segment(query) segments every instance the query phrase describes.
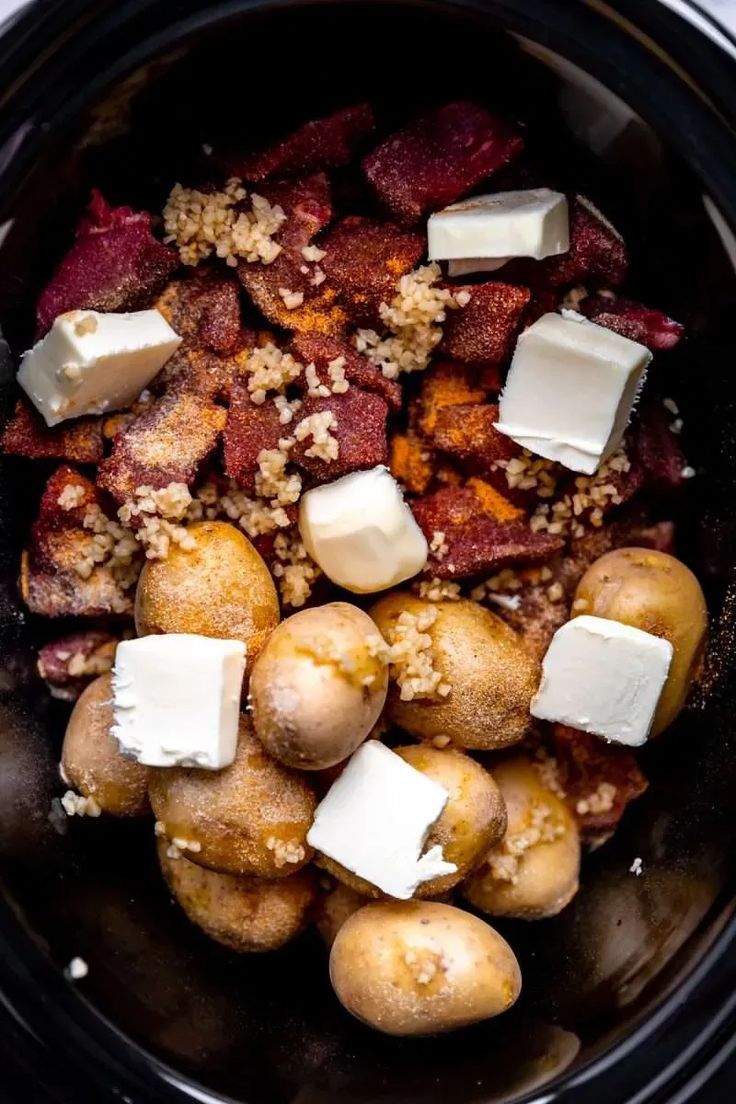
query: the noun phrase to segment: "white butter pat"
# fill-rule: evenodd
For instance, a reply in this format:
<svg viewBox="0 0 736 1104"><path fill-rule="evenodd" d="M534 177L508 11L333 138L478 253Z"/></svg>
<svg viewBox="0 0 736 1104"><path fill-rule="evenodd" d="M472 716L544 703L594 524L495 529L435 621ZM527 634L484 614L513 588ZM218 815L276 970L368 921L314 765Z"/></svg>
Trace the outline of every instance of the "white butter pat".
<svg viewBox="0 0 736 1104"><path fill-rule="evenodd" d="M313 824L307 836L310 845L390 896L409 900L421 883L457 871L457 865L443 861L441 846L437 845L422 855L427 836L446 806L450 795L446 789L411 766L380 742L371 739L360 747L317 808Z"/></svg>
<svg viewBox="0 0 736 1104"><path fill-rule="evenodd" d="M564 315L547 313L520 335L499 405L499 420L495 428L533 453L559 463L574 471L592 475L602 462L619 447L652 355L645 346L595 324L568 310Z"/></svg>
<svg viewBox="0 0 736 1104"><path fill-rule="evenodd" d="M57 317L48 333L24 354L18 374L17 380L50 427L66 419L120 409L130 405L146 387L180 345L181 339L157 309L130 313L102 313L94 311L72 311Z"/></svg>
<svg viewBox="0 0 736 1104"><path fill-rule="evenodd" d="M427 226L429 260L446 260L451 262L449 274L454 277L476 271L492 271L514 257L542 258L567 252L570 248L568 203L564 194L544 188L495 193L470 197L430 216Z"/></svg>
<svg viewBox="0 0 736 1104"><path fill-rule="evenodd" d="M621 744L638 747L646 742L660 697L668 675L673 653L670 642L639 629L611 620L585 615L570 620L556 632L543 661L541 684L531 706L531 715L539 719L564 724Z"/></svg>
<svg viewBox="0 0 736 1104"><path fill-rule="evenodd" d="M428 544L387 467L379 466L371 470L352 473L333 482L311 489L300 499L299 526L302 539L310 556L334 583L354 593L374 593L394 586L414 576L424 568L428 555Z"/></svg>
<svg viewBox="0 0 736 1104"><path fill-rule="evenodd" d="M122 753L145 765L159 767L183 766L217 771L230 765L235 757L246 649L242 641L214 639L193 634L165 634L148 636L118 643L113 672L113 732Z"/></svg>

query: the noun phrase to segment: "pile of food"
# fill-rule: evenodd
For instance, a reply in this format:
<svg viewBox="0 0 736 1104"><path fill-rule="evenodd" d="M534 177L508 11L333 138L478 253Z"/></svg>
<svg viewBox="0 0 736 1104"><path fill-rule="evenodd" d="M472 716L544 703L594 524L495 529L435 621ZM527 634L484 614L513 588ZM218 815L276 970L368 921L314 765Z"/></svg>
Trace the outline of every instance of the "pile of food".
<svg viewBox="0 0 736 1104"><path fill-rule="evenodd" d="M18 404L1 437L4 453L47 463L51 468L21 563L21 595L32 613L76 626L41 647L38 668L53 695L73 703L62 751L63 808L69 816L149 817L163 875L187 917L211 937L238 952L274 951L314 923L328 945L334 992L349 1012L378 1030L403 1036L449 1030L510 1009L520 993L520 970L509 944L480 916L542 919L559 913L578 890L581 849L602 844L647 785L634 750L672 724L699 672L707 626L704 596L691 571L674 557L673 503L694 473L680 451L678 408L645 379L653 353L663 358L684 337L681 324L620 294L629 267L624 240L589 198L524 184L536 177L515 127L474 103L455 101L384 135L366 104L311 122L259 152L207 150L208 175L195 186L174 184L160 216L112 205L95 192L70 247L38 301L36 342L20 360Z"/></svg>

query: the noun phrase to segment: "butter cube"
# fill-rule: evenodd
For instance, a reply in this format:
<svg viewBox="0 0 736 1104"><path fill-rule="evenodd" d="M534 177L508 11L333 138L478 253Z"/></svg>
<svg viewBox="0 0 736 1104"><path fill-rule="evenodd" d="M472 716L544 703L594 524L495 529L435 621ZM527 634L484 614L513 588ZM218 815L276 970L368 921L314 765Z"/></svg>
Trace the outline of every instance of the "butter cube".
<svg viewBox="0 0 736 1104"><path fill-rule="evenodd" d="M602 462L619 447L652 355L646 347L585 319L574 312L565 311L563 315L547 313L520 335L499 405L499 420L495 428L533 453L564 465L574 471L592 475Z"/></svg>
<svg viewBox="0 0 736 1104"><path fill-rule="evenodd" d="M513 257L527 257L538 259L567 252L569 248L569 216L567 200L564 194L545 188L502 192L469 197L430 216L427 227L429 259L458 262L450 267L450 276L476 271L491 271Z"/></svg>
<svg viewBox="0 0 736 1104"><path fill-rule="evenodd" d="M306 549L328 578L340 586L355 593L374 593L399 584L422 570L428 558L428 543L388 469L380 465L370 470L352 473L333 482L309 490L300 498L299 529Z"/></svg>
<svg viewBox="0 0 736 1104"><path fill-rule="evenodd" d="M671 643L637 628L607 619L585 615L570 620L556 632L544 658L540 687L531 705L531 715L539 719L561 723L621 744L639 746L646 742L674 654Z"/></svg>
<svg viewBox="0 0 736 1104"><path fill-rule="evenodd" d="M218 770L230 765L235 757L243 678L245 669L245 646L241 641L215 639L193 634L165 634L148 636L118 643L113 672L113 732L122 753L145 765L159 767L182 766Z"/></svg>
<svg viewBox="0 0 736 1104"><path fill-rule="evenodd" d="M421 883L456 871L457 866L442 859L442 846L434 846L422 855L427 836L447 804L449 793L444 787L411 766L380 742L371 739L360 747L317 808L313 824L307 836L307 842L316 849L391 896L400 899L409 899Z"/></svg>
<svg viewBox="0 0 736 1104"><path fill-rule="evenodd" d="M48 333L24 354L18 374L17 380L50 427L66 419L120 409L130 405L160 370L181 343L181 339L156 309L130 313L102 313L94 311L72 311L57 317Z"/></svg>

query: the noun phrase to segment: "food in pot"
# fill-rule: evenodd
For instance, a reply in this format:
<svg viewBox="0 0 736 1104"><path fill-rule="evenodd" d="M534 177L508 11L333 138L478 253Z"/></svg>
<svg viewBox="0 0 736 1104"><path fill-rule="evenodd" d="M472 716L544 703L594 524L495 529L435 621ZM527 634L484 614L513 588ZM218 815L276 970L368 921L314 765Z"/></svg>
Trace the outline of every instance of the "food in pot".
<svg viewBox="0 0 736 1104"><path fill-rule="evenodd" d="M152 816L150 837L172 895L195 926L236 952L273 951L314 923L331 952L330 972L337 999L362 1022L391 1035L430 1035L496 1016L514 1005L521 987L519 965L507 943L469 907L489 916L542 920L564 910L578 890L583 849L603 845L647 783L636 749L674 721L699 673L708 623L698 580L674 555L678 536L670 513L696 473L680 450L678 405L658 388L668 373L647 371L683 339L683 325L622 292L629 265L625 240L589 197L559 192L513 125L480 104L458 101L435 107L392 133L367 104L348 105L258 149L217 149L199 186L173 180L160 220L93 194L70 249L41 293L18 376L21 392L0 440L4 453L51 464L20 565L20 595L45 629L37 669L54 696L74 703L62 751L68 815Z"/></svg>

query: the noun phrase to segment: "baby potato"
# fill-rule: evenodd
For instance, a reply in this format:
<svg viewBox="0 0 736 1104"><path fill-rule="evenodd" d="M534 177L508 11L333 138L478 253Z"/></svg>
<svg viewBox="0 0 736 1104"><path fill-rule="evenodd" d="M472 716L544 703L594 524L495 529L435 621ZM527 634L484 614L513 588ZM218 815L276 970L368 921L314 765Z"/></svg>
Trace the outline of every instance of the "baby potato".
<svg viewBox="0 0 736 1104"><path fill-rule="evenodd" d="M290 877L271 880L242 877L214 872L196 864L183 857L171 858L169 843L160 837L157 846L161 870L173 895L189 919L213 939L238 952L263 952L278 949L299 934L304 927L316 893L316 881L313 871L305 868Z"/></svg>
<svg viewBox="0 0 736 1104"><path fill-rule="evenodd" d="M377 1030L393 1036L418 1036L450 1031L497 1015L509 1009L518 997L522 983L518 963L509 945L494 929L478 918L455 907L435 902L377 902L360 909L343 924L335 939L330 956L330 976L337 998L352 1015Z"/></svg>
<svg viewBox="0 0 736 1104"><path fill-rule="evenodd" d="M359 909L368 903L368 899L346 885L337 882L333 888L320 894L317 901L315 917L316 926L327 948L331 948L339 931L347 920Z"/></svg>
<svg viewBox="0 0 736 1104"><path fill-rule="evenodd" d="M98 677L87 686L76 703L69 719L63 742L61 761L64 773L70 785L84 797L93 798L103 811L118 816L142 816L151 813L148 798L149 768L121 755L117 742L111 733L113 720L112 699L112 675L108 673Z"/></svg>
<svg viewBox="0 0 736 1104"><path fill-rule="evenodd" d="M395 661L386 710L388 719L417 738L431 741L437 737L447 737L458 747L492 750L518 743L526 734L530 725L529 707L540 680L540 666L525 649L519 636L500 618L471 600L430 602L399 590L382 597L369 611L387 642L406 641L407 662ZM413 694L405 670L418 653L425 666L441 675L441 681L451 689L443 698L438 689L428 695L423 691ZM421 641L425 634L431 639L430 649L422 646Z"/></svg>
<svg viewBox="0 0 736 1104"><path fill-rule="evenodd" d="M274 583L264 561L242 532L230 524L217 521L205 521L188 526L196 541L196 548L188 552L173 544L166 559L147 561L139 578L135 600L135 623L139 636L155 633L191 633L222 639L240 639L246 644L248 672L269 635L280 620L279 605Z"/></svg>
<svg viewBox="0 0 736 1104"><path fill-rule="evenodd" d="M308 862L313 854L306 841L316 805L315 795L304 778L273 760L253 734L249 719L241 714L236 758L232 765L219 771L184 768L151 768L149 794L155 817L164 826L161 830L170 841L183 840L189 858L196 863L224 873L269 878L281 878L292 874Z"/></svg>
<svg viewBox="0 0 736 1104"><path fill-rule="evenodd" d="M506 809L500 790L489 772L466 754L450 748L440 750L430 746L414 745L395 749L396 753L410 765L438 783L449 792L449 800L441 816L432 829L426 843L427 849L438 844L442 846L444 859L458 866L456 873L439 877L419 885L415 897L433 897L443 894L456 885L480 862L491 847L503 837L507 827Z"/></svg>
<svg viewBox="0 0 736 1104"><path fill-rule="evenodd" d="M587 614L621 622L667 640L673 645L674 655L653 722L652 735L660 733L671 724L683 707L689 691L700 670L707 631L707 612L704 595L697 579L685 565L670 555L653 549L622 548L607 553L592 564L579 583L575 596L574 609L577 614Z"/></svg>
<svg viewBox="0 0 736 1104"><path fill-rule="evenodd" d="M380 715L386 699L388 680L387 667L368 646L369 638L380 639L373 621L359 608L344 602L335 602L296 613L285 620L273 631L254 665L250 683L252 718L256 734L271 755L290 766L306 770L319 770L333 766L348 757L368 735Z"/></svg>
<svg viewBox="0 0 736 1104"><path fill-rule="evenodd" d="M535 766L523 756L498 763L492 772L506 805L508 820L507 832L500 844L489 852L484 863L463 883L462 892L472 905L491 916L540 919L556 915L570 902L579 887L580 845L578 830L572 815L563 801L544 787Z"/></svg>

